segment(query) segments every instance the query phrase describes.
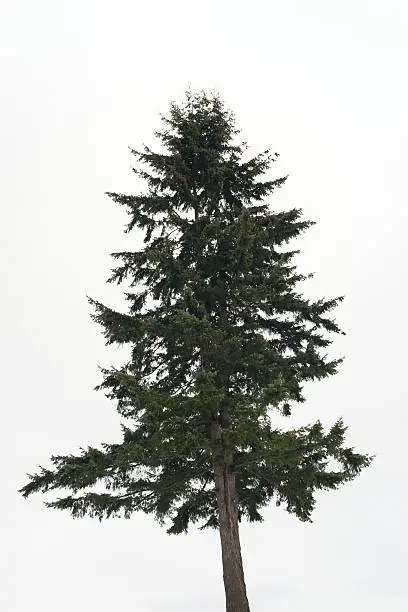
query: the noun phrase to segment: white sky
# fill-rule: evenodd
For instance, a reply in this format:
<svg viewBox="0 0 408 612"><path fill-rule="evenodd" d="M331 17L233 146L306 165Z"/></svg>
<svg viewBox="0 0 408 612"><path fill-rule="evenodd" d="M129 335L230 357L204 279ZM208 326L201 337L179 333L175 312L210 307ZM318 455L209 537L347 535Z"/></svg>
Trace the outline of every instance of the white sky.
<svg viewBox="0 0 408 612"><path fill-rule="evenodd" d="M50 455L76 452L78 447L119 440L120 428L114 405L92 389L100 380L97 364L109 365L118 355L104 347L100 329L90 320L86 294L114 306L122 303L121 289L104 283L111 267L110 252L137 245L136 237L122 235L126 216L103 195L105 190L136 191L128 148L149 141L171 99L182 100L185 88L217 88L235 115L254 152L269 146L281 154L277 169L291 178L272 203L276 208L303 207L305 216L318 222L302 242L301 269L317 273L308 290L315 296L347 295L336 316L349 335L336 341L333 353L348 357L338 376L309 387L307 403L294 415L294 426L320 417L328 426L341 414L349 426L349 441L363 451L378 454L374 465L342 490L321 495L313 524L303 524L280 508L269 507L262 525L241 527L248 596L255 612L407 610L406 365L406 239L407 217L406 145L408 133L407 4L402 0L263 0L242 1L134 0L3 0L0 7L1 83L1 278L0 357L2 409L0 414L2 483L1 494L0 608L8 612L94 610L105 612L125 606L135 612L165 612L223 610L224 599L218 534L208 531L171 538L146 515L100 522L87 519L73 521L69 514L44 508L41 494L24 500L16 493L39 464L47 466Z"/></svg>

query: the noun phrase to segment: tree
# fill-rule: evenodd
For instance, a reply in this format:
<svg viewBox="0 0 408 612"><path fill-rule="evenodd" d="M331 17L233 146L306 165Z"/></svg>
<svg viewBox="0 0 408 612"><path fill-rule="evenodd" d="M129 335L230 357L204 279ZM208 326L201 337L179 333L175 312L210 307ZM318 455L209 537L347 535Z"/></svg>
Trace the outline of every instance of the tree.
<svg viewBox="0 0 408 612"><path fill-rule="evenodd" d="M117 409L123 420L123 443L84 449L76 456L52 456L53 469L41 468L20 491L25 497L34 492L65 488L73 494L45 503L48 507L69 510L74 517L129 517L137 509L152 514L172 535L186 531L191 523L220 530L227 612L249 611L239 537L239 520L262 521L261 510L272 498L303 521L310 521L317 489L335 489L358 474L372 459L345 446L345 426L340 419L326 433L320 423L288 431L273 427L273 411L289 416L294 405L304 402L303 383L335 374L342 359L330 360L321 351L330 344L329 334L343 333L329 314L343 298L310 301L295 290L306 277L298 273L292 261L297 252L285 249L286 244L313 224L302 219L301 209L273 213L264 199L285 183L286 177L267 181L264 175L278 156L267 151L245 161L246 143L238 143L234 117L217 95L188 93L182 105L172 104L161 132L156 133L164 148L158 153L145 146L141 152L132 151L141 165L135 172L147 183L146 191L138 195L108 194L114 201L126 207L131 218L126 231L138 228L144 230L144 247L137 251L112 254L119 263L108 282L128 282L128 313L118 312L91 298L93 317L103 328L107 344L129 345L130 359L123 367L103 369L102 391L117 402ZM106 493L97 493L87 490L100 481L106 485Z"/></svg>

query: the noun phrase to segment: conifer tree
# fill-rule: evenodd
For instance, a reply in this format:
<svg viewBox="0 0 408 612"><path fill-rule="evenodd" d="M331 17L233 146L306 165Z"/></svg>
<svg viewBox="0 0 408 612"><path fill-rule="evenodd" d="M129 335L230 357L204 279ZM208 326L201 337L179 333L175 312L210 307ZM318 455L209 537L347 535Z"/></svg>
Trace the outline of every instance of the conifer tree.
<svg viewBox="0 0 408 612"><path fill-rule="evenodd" d="M76 456L52 456L52 469L41 468L20 491L24 495L56 489L68 489L70 494L45 504L49 507L70 511L74 517L130 517L135 510L150 513L173 534L186 532L190 524L219 529L227 612L249 612L239 537L239 524L243 516L250 521L262 521L261 509L273 500L303 521L310 521L317 490L334 489L355 477L372 460L345 445L345 426L340 419L326 432L320 422L287 431L274 426L273 413L290 416L293 407L304 402L303 383L335 374L342 359L330 360L321 352L331 343L330 335L342 333L330 313L343 298L308 300L296 290L306 277L297 272L293 259L297 252L285 246L313 224L303 219L300 208L276 213L265 199L285 183L286 177L267 181L265 174L278 156L267 151L245 160L246 144L238 142L234 117L218 96L188 93L182 105L172 104L158 136L163 150L157 153L147 147L133 153L140 164L134 172L145 181L146 191L137 195L107 194L129 212L128 233L135 227L144 230L144 246L138 250L112 254L117 263L109 282L127 282L128 312L119 312L91 298L95 321L102 326L107 343L129 346L129 361L122 367L104 369L100 389L116 402L122 422L123 442L82 449ZM96 483L104 483L107 491L99 494L90 490Z"/></svg>

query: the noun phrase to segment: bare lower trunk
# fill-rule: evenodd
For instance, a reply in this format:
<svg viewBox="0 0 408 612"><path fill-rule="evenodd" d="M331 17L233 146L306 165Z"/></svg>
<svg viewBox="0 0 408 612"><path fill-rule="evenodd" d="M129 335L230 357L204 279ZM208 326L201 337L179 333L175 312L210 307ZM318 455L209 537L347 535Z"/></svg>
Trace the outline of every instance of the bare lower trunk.
<svg viewBox="0 0 408 612"><path fill-rule="evenodd" d="M222 552L223 574L226 599L226 612L250 612L246 591L240 545L235 475L231 461L218 458L215 464L215 482L219 516L219 527Z"/></svg>

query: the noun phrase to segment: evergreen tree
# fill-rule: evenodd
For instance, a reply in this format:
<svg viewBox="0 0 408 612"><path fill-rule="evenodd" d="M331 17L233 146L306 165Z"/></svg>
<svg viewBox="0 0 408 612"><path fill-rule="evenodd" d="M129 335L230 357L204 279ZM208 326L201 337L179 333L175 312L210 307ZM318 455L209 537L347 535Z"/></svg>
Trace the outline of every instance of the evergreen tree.
<svg viewBox="0 0 408 612"><path fill-rule="evenodd" d="M118 262L109 282L128 282L128 313L118 312L92 299L93 317L103 328L107 344L129 344L130 361L120 368L104 369L100 389L117 402L117 409L123 420L123 443L84 449L76 456L52 456L53 469L41 468L20 491L25 497L34 492L65 488L73 494L45 503L48 507L69 510L74 517L129 517L135 510L153 514L173 535L186 531L191 523L220 530L227 612L249 611L239 539L239 520L262 521L261 509L273 499L303 521L310 521L317 489L334 489L354 478L371 459L345 446L345 426L340 419L326 433L320 423L288 431L273 427L273 411L289 416L294 405L304 402L303 382L334 375L341 360L330 360L321 352L330 344L329 335L342 332L329 314L343 298L310 301L295 290L306 277L298 273L292 261L297 251L285 249L285 244L311 226L298 209L274 213L263 200L284 184L285 178L266 180L265 174L278 155L267 151L245 161L246 143L238 144L234 118L216 95L188 93L183 105L172 104L159 136L165 152L156 153L146 146L141 152L132 151L141 165L135 173L146 181L146 192L138 195L108 194L114 201L126 207L131 217L126 232L136 227L144 230L144 247L137 251L112 254ZM99 481L107 485L104 494L88 490Z"/></svg>

